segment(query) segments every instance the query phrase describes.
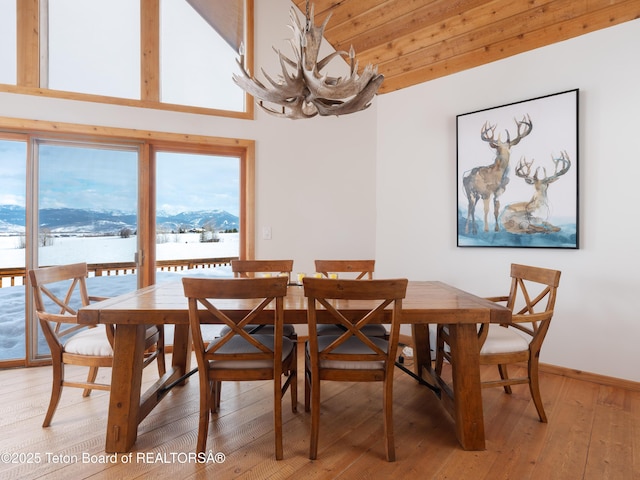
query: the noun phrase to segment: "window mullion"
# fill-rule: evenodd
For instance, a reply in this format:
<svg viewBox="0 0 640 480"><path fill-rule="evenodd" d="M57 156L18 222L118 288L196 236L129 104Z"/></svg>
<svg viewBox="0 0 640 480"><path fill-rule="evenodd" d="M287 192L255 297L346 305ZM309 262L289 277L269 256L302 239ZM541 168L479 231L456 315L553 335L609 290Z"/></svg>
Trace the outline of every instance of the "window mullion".
<svg viewBox="0 0 640 480"><path fill-rule="evenodd" d="M28 87L40 87L40 50L39 46L40 18L39 10L40 4L40 0L21 0L17 2L17 85ZM46 4L46 0L42 2Z"/></svg>
<svg viewBox="0 0 640 480"><path fill-rule="evenodd" d="M160 0L140 0L141 40L141 100L147 101L160 102L160 37Z"/></svg>

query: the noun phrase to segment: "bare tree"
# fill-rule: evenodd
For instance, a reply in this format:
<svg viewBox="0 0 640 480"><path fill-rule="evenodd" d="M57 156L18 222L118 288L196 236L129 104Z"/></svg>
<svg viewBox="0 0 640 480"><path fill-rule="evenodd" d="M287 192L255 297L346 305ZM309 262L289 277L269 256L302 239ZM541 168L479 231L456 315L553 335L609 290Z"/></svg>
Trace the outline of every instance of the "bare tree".
<svg viewBox="0 0 640 480"><path fill-rule="evenodd" d="M42 247L50 246L54 243L52 234L50 229L45 228L41 228L39 232L39 245Z"/></svg>

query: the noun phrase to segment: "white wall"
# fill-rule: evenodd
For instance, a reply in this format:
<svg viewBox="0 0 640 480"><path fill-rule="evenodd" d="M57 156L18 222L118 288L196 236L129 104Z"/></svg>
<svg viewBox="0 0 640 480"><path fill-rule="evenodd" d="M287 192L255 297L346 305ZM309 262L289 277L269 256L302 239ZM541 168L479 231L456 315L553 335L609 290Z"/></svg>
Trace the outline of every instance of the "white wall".
<svg viewBox="0 0 640 480"><path fill-rule="evenodd" d="M257 108L256 121L241 120L154 110L0 93L0 116L170 132L186 133L256 140L256 258L293 258L295 271L314 272L313 259L318 258L374 257L375 252L375 140L376 108L374 103L367 111L347 116L294 121L272 117ZM275 46L293 58L288 42L292 31L287 27L291 2L285 0L256 3L256 64L275 77L280 70L278 59L271 47ZM272 240L262 240L262 227L272 227Z"/></svg>
<svg viewBox="0 0 640 480"><path fill-rule="evenodd" d="M541 362L640 382L640 319L635 300L640 291L640 227L633 214L640 170L640 145L638 134L638 110L640 106L640 64L632 47L640 44L640 19L377 98L378 109L376 270L379 275L405 275L412 279L439 279L480 295L507 294L509 266L512 262L543 266L562 270L556 313L541 355ZM456 115L567 90L579 88L579 172L580 250L497 248L456 248Z"/></svg>
<svg viewBox="0 0 640 480"><path fill-rule="evenodd" d="M296 271L313 271L314 258L377 258L377 276L406 276L412 279L440 279L481 295L503 293L508 287L508 269L511 261L563 269L556 316L541 356L544 362L640 382L640 349L636 348L640 325L632 295L640 292L639 224L630 217L636 177L640 175L637 111L640 104L640 67L632 47L640 44L640 19L559 44L376 98L370 110L339 118L317 118L306 121L279 120L258 111L255 121L230 119L0 93L0 116L251 139L256 139L256 258L294 257ZM456 248L455 153L455 115L574 88L580 88L580 250L500 249ZM271 45L286 49L290 1L283 0L256 3L256 65L275 75L279 67ZM263 240L259 237L263 226L272 226L273 240Z"/></svg>

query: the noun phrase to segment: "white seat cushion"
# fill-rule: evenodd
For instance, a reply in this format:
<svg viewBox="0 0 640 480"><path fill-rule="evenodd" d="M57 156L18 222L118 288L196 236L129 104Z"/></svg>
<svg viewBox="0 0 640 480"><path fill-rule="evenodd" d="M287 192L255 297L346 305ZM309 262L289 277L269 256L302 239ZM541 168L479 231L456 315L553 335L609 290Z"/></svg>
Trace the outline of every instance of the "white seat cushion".
<svg viewBox="0 0 640 480"><path fill-rule="evenodd" d="M523 335L519 334L517 330L512 328L506 328L496 324L494 325L490 325L488 334L486 340L481 349L480 354L495 354L526 351L529 347L528 341Z"/></svg>
<svg viewBox="0 0 640 480"><path fill-rule="evenodd" d="M273 362L270 360L214 360L209 362L212 369L248 369L273 368ZM260 353L262 352L243 338L238 336L233 336L217 353L235 354L244 353ZM274 336L266 334L254 334L253 337L261 343L271 349L274 347ZM281 361L284 361L291 353L294 347L293 342L287 338L283 336L282 357ZM215 343L220 340L214 340Z"/></svg>
<svg viewBox="0 0 640 480"><path fill-rule="evenodd" d="M100 356L113 357L113 350L108 340L105 330L105 325L100 324L93 328L88 328L77 333L68 338L64 345L64 350L66 353L92 356ZM158 333L158 327L154 325L149 325L146 331L146 339Z"/></svg>
<svg viewBox="0 0 640 480"><path fill-rule="evenodd" d="M320 360L320 368L327 368L351 370L359 370L364 369L373 370L384 369L385 365L385 361L349 361L327 360ZM348 354L370 354L374 353L369 347L356 337L351 337L331 352L333 353ZM319 351L322 351L328 346L338 337L336 336L327 336L318 336L318 345ZM379 347L386 353L388 346L388 341L377 337L370 337L373 343ZM309 342L307 342L307 354L309 354Z"/></svg>
<svg viewBox="0 0 640 480"><path fill-rule="evenodd" d="M81 331L71 336L64 344L64 351L68 353L74 354L94 356L113 356L113 351L105 332L105 325L98 325L94 328L89 328Z"/></svg>

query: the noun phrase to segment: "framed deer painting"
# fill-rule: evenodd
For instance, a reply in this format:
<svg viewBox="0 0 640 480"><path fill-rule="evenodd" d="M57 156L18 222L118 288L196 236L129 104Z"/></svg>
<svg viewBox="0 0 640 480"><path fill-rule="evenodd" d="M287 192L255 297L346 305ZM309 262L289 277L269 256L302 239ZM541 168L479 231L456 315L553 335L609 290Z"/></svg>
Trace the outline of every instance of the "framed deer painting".
<svg viewBox="0 0 640 480"><path fill-rule="evenodd" d="M578 248L578 89L563 92L463 114L457 116L457 246L462 247L499 247Z"/></svg>

